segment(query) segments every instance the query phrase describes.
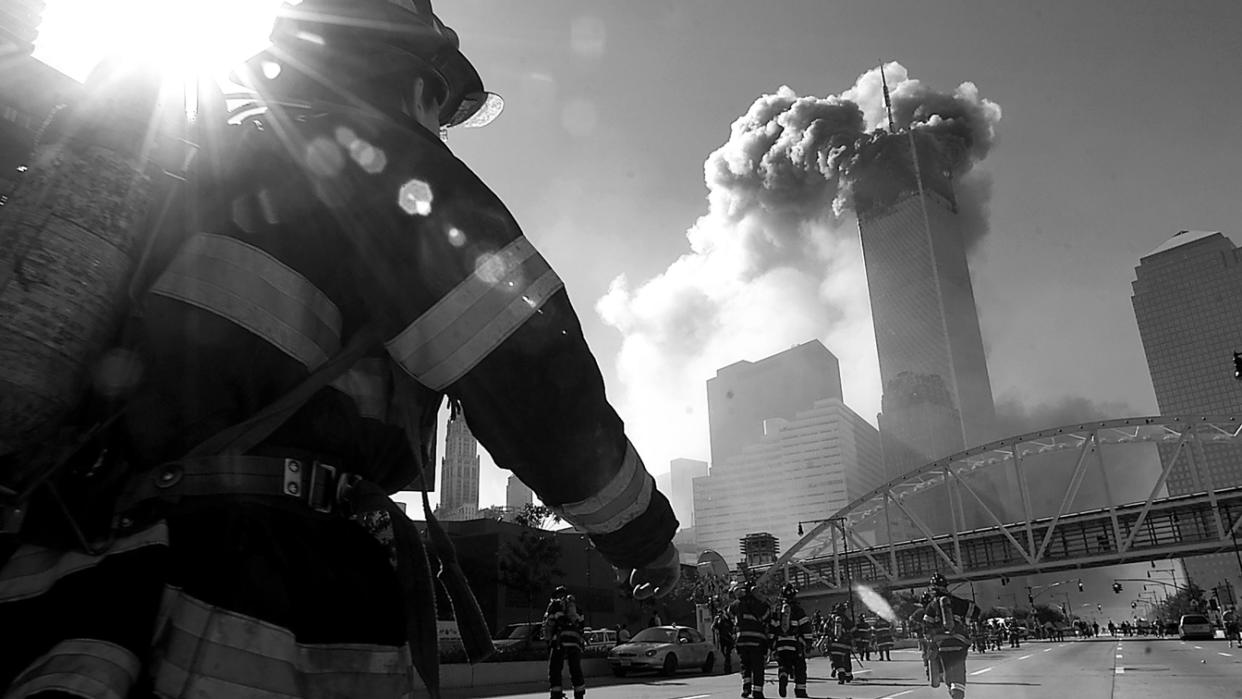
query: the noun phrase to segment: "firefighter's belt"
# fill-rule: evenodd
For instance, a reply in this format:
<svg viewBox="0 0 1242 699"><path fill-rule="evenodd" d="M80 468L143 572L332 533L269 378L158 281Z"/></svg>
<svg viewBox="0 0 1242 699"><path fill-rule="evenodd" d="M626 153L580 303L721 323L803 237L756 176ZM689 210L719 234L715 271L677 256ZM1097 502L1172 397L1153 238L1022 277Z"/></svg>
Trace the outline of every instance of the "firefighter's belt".
<svg viewBox="0 0 1242 699"><path fill-rule="evenodd" d="M140 504L153 500L175 501L184 497L226 495L266 496L304 505L315 511L325 513L339 512L353 487L362 478L317 460L241 455L218 455L185 459L164 464L137 477L118 501L117 512L124 514Z"/></svg>

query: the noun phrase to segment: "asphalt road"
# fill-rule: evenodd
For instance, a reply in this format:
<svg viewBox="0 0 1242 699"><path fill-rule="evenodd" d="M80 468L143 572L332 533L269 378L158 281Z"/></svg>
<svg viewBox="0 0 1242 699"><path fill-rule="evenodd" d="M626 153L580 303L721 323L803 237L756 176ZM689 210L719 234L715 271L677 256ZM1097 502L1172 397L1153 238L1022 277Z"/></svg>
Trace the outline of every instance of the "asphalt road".
<svg viewBox="0 0 1242 699"><path fill-rule="evenodd" d="M1242 698L1242 649L1230 648L1225 641L1187 641L1139 638L1113 639L1107 637L1058 643L1030 642L1017 649L969 655L967 696L973 699L1207 699ZM933 689L927 686L917 650L894 651L892 662L872 661L857 669L855 683L843 686L830 679L828 660L814 657L808 662L809 696L819 699L923 699L948 697L946 688ZM690 673L669 677L588 678L588 699L720 699L739 696L740 678L737 674L704 676ZM547 686L529 684L448 691L445 698L534 699L548 697ZM768 665L765 697L777 697L775 665Z"/></svg>

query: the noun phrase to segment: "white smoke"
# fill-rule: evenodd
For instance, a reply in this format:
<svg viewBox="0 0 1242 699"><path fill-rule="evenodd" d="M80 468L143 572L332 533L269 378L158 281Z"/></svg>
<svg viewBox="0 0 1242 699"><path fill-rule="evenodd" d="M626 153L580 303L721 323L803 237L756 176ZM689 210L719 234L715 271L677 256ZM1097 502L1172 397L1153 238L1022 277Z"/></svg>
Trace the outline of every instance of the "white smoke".
<svg viewBox="0 0 1242 699"><path fill-rule="evenodd" d="M880 405L879 371L858 231L849 213L850 169L871 130L886 123L879 67L862 75L854 86L837 97L800 97L787 87L759 98L732 126L729 140L707 158L704 168L709 210L686 233L691 249L656 277L635 285L625 276L617 277L595 307L603 320L623 334L616 365L623 391L613 399L627 422L627 432L650 465L663 464L676 457L707 457L706 381L720 368L741 360L756 360L816 338L840 359L843 391L848 405L873 424ZM973 85L965 83L953 94L934 93L909 77L904 67L894 62L884 66L893 95L896 122L945 136L953 154L965 163L954 170L965 173L973 159L986 153L999 109L978 97Z"/></svg>

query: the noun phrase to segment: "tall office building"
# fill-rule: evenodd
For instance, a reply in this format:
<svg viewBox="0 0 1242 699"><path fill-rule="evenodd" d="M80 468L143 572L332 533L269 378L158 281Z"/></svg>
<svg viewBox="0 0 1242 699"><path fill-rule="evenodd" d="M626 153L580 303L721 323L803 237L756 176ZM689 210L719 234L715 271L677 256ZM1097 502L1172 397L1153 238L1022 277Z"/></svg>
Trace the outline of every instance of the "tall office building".
<svg viewBox="0 0 1242 699"><path fill-rule="evenodd" d="M1140 259L1133 285L1133 307L1160 412L1165 415L1237 415L1242 409L1242 383L1233 379L1232 352L1242 348L1242 251L1218 231L1181 231ZM1206 443L1201 451L1194 453L1215 487L1242 485L1242 445ZM1230 553L1184 559L1186 572L1195 583L1209 589L1225 581L1240 585L1238 558ZM1169 495L1179 495L1202 490L1182 456L1166 480ZM1171 458L1171 450L1161 449L1162 457Z"/></svg>
<svg viewBox="0 0 1242 699"><path fill-rule="evenodd" d="M799 521L824 519L883 482L883 467L878 431L838 399L826 398L795 414L792 419L775 418L765 422L766 435L730 459L712 465L708 476L693 479L696 542L701 548L717 550L731 565L740 560L739 540L756 531L767 532L790 545L801 538L797 531Z"/></svg>
<svg viewBox="0 0 1242 699"><path fill-rule="evenodd" d="M506 508L512 511L520 510L524 506L528 504L532 504L534 500L533 490L518 479L516 475L509 475L506 486Z"/></svg>
<svg viewBox="0 0 1242 699"><path fill-rule="evenodd" d="M711 459L713 464L723 463L763 437L763 421L772 418L792 419L797 412L811 407L815 401L827 398L842 399L838 359L818 341L810 341L756 362L741 361L717 370L716 376L707 382Z"/></svg>
<svg viewBox="0 0 1242 699"><path fill-rule="evenodd" d="M462 521L476 518L478 514L480 458L478 454L478 443L470 431L457 403L452 402L446 432L445 455L442 461L441 478L441 496L438 508L438 516L448 521Z"/></svg>
<svg viewBox="0 0 1242 699"><path fill-rule="evenodd" d="M666 494L682 529L693 528L695 521L693 503L693 479L708 475L708 462L684 458L677 458L670 461L669 482Z"/></svg>
<svg viewBox="0 0 1242 699"><path fill-rule="evenodd" d="M879 418L887 475L892 478L931 461L996 437L994 405L959 215L950 172L946 171L938 146L928 138L919 138L917 165L906 133L877 138L856 172L855 206L858 218L878 354L882 391L882 412ZM942 508L922 513L929 527L942 531L951 524ZM983 523L980 513L967 507L959 524L973 527Z"/></svg>
<svg viewBox="0 0 1242 699"><path fill-rule="evenodd" d="M940 154L931 139L919 139L917 172L905 133L881 138L859 172L855 200L876 338L883 394L884 429L930 460L993 437L994 404L951 175L945 171ZM940 426L952 425L950 432Z"/></svg>

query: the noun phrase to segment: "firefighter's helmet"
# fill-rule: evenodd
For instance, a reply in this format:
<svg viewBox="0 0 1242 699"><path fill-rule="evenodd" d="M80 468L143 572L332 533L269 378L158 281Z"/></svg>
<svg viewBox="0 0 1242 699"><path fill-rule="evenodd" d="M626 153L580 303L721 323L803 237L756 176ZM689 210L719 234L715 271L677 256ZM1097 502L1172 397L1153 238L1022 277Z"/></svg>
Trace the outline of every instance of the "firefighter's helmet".
<svg viewBox="0 0 1242 699"><path fill-rule="evenodd" d="M295 68L289 71L254 71L268 78L260 92L292 92L294 96L306 84L297 77L284 78L286 72L338 84L324 84L327 89L372 102L375 95L358 94L371 87L384 84L411 84L415 76L435 76L444 97L438 117L441 126L483 126L500 114L504 100L484 90L482 78L461 51L458 35L434 14L430 0L303 0L296 4L286 3L279 11L271 36L273 48L252 59Z"/></svg>
<svg viewBox="0 0 1242 699"><path fill-rule="evenodd" d="M567 596L569 593L569 589L565 586L561 585L556 587L554 591L554 596L559 598Z"/></svg>
<svg viewBox="0 0 1242 699"><path fill-rule="evenodd" d="M833 614L842 616L846 615L848 610L847 606L843 601L834 605L833 610Z"/></svg>
<svg viewBox="0 0 1242 699"><path fill-rule="evenodd" d="M797 587L794 583L786 583L782 588L781 594L783 598L791 600L795 599L799 591Z"/></svg>
<svg viewBox="0 0 1242 699"><path fill-rule="evenodd" d="M925 605L929 604L933 601L934 597L933 593L929 590L923 593L920 599L921 604Z"/></svg>
<svg viewBox="0 0 1242 699"><path fill-rule="evenodd" d="M930 587L937 592L942 591L946 591L948 587L948 582L944 575L936 573L932 575L929 583Z"/></svg>

